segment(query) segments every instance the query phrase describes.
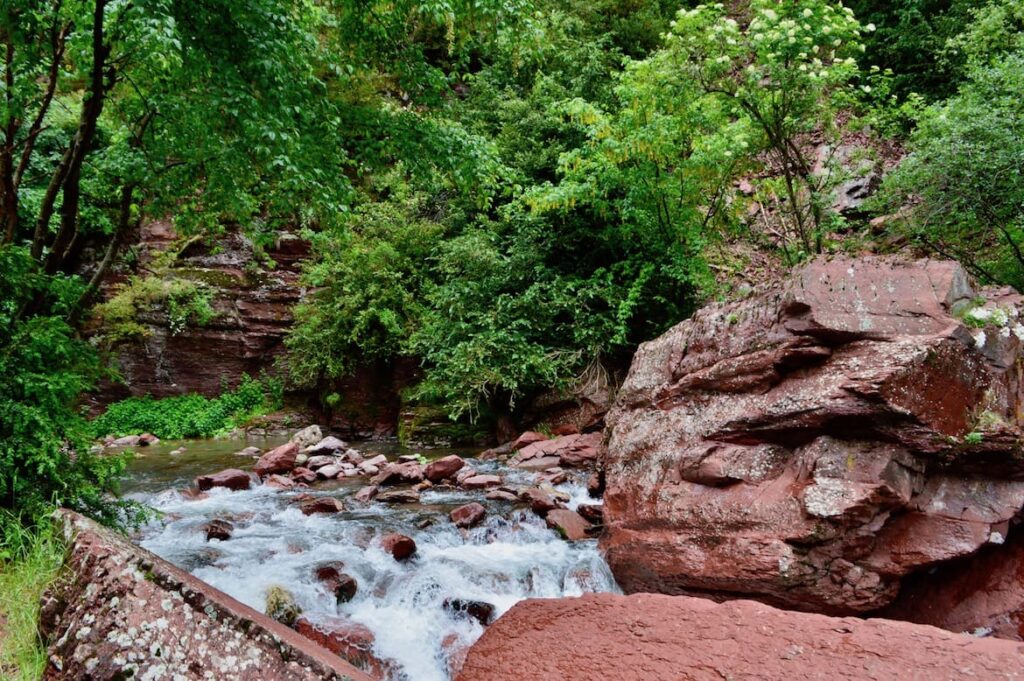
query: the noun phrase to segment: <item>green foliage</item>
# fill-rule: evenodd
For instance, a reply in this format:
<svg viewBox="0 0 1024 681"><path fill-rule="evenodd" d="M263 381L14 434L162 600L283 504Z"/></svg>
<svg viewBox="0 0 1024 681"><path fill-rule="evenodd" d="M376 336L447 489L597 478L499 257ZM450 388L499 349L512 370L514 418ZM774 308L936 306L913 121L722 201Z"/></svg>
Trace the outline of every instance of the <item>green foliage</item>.
<svg viewBox="0 0 1024 681"><path fill-rule="evenodd" d="M314 247L319 259L305 270L303 281L315 291L295 309L296 327L286 342L291 352L288 368L292 380L301 385L316 385L322 381L339 378L350 372L357 363L389 358L401 353L420 315L423 269L432 249L442 235L443 226L424 217L423 198L416 196L397 196L389 203L367 203L356 209L341 228L315 235Z"/></svg>
<svg viewBox="0 0 1024 681"><path fill-rule="evenodd" d="M255 417L281 407L282 395L282 382L270 377L255 379L244 375L238 386L214 398L193 394L157 399L151 397L129 398L113 404L90 424L96 437L108 435L120 436L148 432L165 439L177 439L214 436L241 425Z"/></svg>
<svg viewBox="0 0 1024 681"><path fill-rule="evenodd" d="M140 321L143 315L162 308L166 315L169 329L173 335L181 334L190 326L202 327L210 323L217 315L212 305L213 291L208 285L186 279L176 278L172 271L160 274L133 277L121 285L117 293L108 300L94 308L93 313L100 326L100 332L104 341L108 343L148 335L148 330Z"/></svg>
<svg viewBox="0 0 1024 681"><path fill-rule="evenodd" d="M839 106L850 103L852 83L859 72L856 58L865 48L860 41L862 29L851 10L838 3L823 0L795 3L755 0L749 4L750 20L745 26L728 16L724 4L703 5L691 10L681 10L666 41L666 62L681 69L682 81L692 83L724 111L758 134L738 137L734 153L767 153L781 182L781 191L789 211L781 245L790 262L806 254L822 252L830 221L825 204L832 172L816 172L804 137L815 134L834 144L838 138L835 123Z"/></svg>
<svg viewBox="0 0 1024 681"><path fill-rule="evenodd" d="M46 514L53 504L66 506L108 523L118 524L139 519L139 507L133 503L118 501L111 497L125 464L124 456L102 456L91 453L89 424L75 409L76 398L100 376L99 358L90 346L78 339L63 317L55 315L38 315L19 319L19 312L39 296L49 299L53 311L68 310L82 289L70 278L37 275L29 254L20 247L0 246L0 374L5 378L0 384L0 509L15 513L30 525Z"/></svg>
<svg viewBox="0 0 1024 681"><path fill-rule="evenodd" d="M911 140L911 154L886 181L880 204L890 211L904 207L901 214L905 219L892 228L933 252L960 260L981 279L1024 287L1024 143L1024 51L1019 51L973 66L968 80L957 95L926 109Z"/></svg>
<svg viewBox="0 0 1024 681"><path fill-rule="evenodd" d="M0 511L0 594L0 615L2 642L0 646L0 676L11 681L34 681L41 678L46 662L46 648L39 635L38 627L40 603L43 592L58 576L63 562L65 548L63 542L49 523L43 523L34 530L28 530L21 519L5 511Z"/></svg>

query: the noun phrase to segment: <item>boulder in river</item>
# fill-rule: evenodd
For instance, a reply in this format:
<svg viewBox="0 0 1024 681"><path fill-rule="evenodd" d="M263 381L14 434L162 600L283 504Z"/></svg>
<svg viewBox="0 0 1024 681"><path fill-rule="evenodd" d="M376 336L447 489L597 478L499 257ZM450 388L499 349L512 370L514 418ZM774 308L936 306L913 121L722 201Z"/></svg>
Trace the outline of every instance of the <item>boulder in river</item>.
<svg viewBox="0 0 1024 681"><path fill-rule="evenodd" d="M273 619L287 626L292 626L301 614L302 610L296 602L293 595L286 589L277 585L273 585L266 590L265 599L265 613Z"/></svg>
<svg viewBox="0 0 1024 681"><path fill-rule="evenodd" d="M378 678L383 678L387 675L389 667L374 655L373 649L375 640L373 633L366 627L342 616L302 616L295 623L295 630L299 633L327 649L356 667Z"/></svg>
<svg viewBox="0 0 1024 681"><path fill-rule="evenodd" d="M1024 508L1024 457L1020 456L1024 415L1023 297L1005 288L976 288L957 263L864 257L819 259L794 270L789 280L736 302L710 305L638 350L608 420L608 447L602 464L606 482L602 549L624 591L751 597L792 608L838 614L865 613L893 601L905 576L975 552L1005 537L1008 524Z"/></svg>
<svg viewBox="0 0 1024 681"><path fill-rule="evenodd" d="M316 474L317 472L318 477L325 479L336 479L342 471L341 465L331 464L317 469Z"/></svg>
<svg viewBox="0 0 1024 681"><path fill-rule="evenodd" d="M358 589L358 582L354 577L343 571L344 565L338 562L316 565L314 572L316 579L322 583L335 597L338 603L348 602L354 597Z"/></svg>
<svg viewBox="0 0 1024 681"><path fill-rule="evenodd" d="M261 456L255 465L253 469L256 474L262 477L270 474L281 473L286 473L290 471L295 467L297 458L299 451L299 446L294 442L289 442L274 449Z"/></svg>
<svg viewBox="0 0 1024 681"><path fill-rule="evenodd" d="M419 503L420 499L420 494L417 490L411 489L402 489L400 490L394 490L381 493L376 496L376 500L383 503L396 504L412 504Z"/></svg>
<svg viewBox="0 0 1024 681"><path fill-rule="evenodd" d="M356 500L362 503L368 503L376 497L379 491L378 487L374 485L369 485L359 489L354 496Z"/></svg>
<svg viewBox="0 0 1024 681"><path fill-rule="evenodd" d="M343 504L337 499L333 497L321 496L301 503L300 508L301 512L306 515L321 514L331 514L340 512L345 510Z"/></svg>
<svg viewBox="0 0 1024 681"><path fill-rule="evenodd" d="M229 521L222 519L214 519L205 525L203 529L206 535L207 541L215 539L222 541L228 540L232 535L235 526Z"/></svg>
<svg viewBox="0 0 1024 681"><path fill-rule="evenodd" d="M461 599L459 598L446 598L443 603L443 607L451 613L468 617L473 619L485 626L489 625L494 621L495 607L493 604L482 601Z"/></svg>
<svg viewBox="0 0 1024 681"><path fill-rule="evenodd" d="M595 525L603 525L603 506L599 504L579 504L576 509L577 513L587 521Z"/></svg>
<svg viewBox="0 0 1024 681"><path fill-rule="evenodd" d="M248 446L234 453L236 456L253 457L258 457L261 453L260 448L253 446Z"/></svg>
<svg viewBox="0 0 1024 681"><path fill-rule="evenodd" d="M416 551L416 544L414 540L408 536L396 533L392 533L386 535L381 538L381 545L384 551L391 554L396 560L401 561L409 559Z"/></svg>
<svg viewBox="0 0 1024 681"><path fill-rule="evenodd" d="M574 541L587 538L588 532L592 526L584 518L574 511L566 509L555 509L548 512L545 517L547 526L556 531L565 539Z"/></svg>
<svg viewBox="0 0 1024 681"><path fill-rule="evenodd" d="M529 488L524 490L520 494L520 498L529 504L532 511L543 518L551 511L560 507L559 503L554 497L544 490L537 488Z"/></svg>
<svg viewBox="0 0 1024 681"><path fill-rule="evenodd" d="M412 462L394 463L387 464L372 480L373 485L382 486L404 484L414 484L423 480L423 466L413 460Z"/></svg>
<svg viewBox="0 0 1024 681"><path fill-rule="evenodd" d="M451 521L459 528L469 528L479 523L486 515L486 510L480 503L473 502L468 504L461 506L451 511L450 516Z"/></svg>
<svg viewBox="0 0 1024 681"><path fill-rule="evenodd" d="M199 476L195 481L197 487L203 491L208 490L214 487L225 487L229 489L237 491L249 489L251 482L251 478L248 472L237 469L227 469L217 473Z"/></svg>
<svg viewBox="0 0 1024 681"><path fill-rule="evenodd" d="M465 462L459 455L450 455L431 462L425 466L424 473L425 478L433 483L437 483L452 477L461 469L465 466Z"/></svg>
<svg viewBox="0 0 1024 681"><path fill-rule="evenodd" d="M317 470L325 466L336 464L337 460L334 456L323 454L317 455L309 456L303 465L311 470Z"/></svg>
<svg viewBox="0 0 1024 681"><path fill-rule="evenodd" d="M150 433L144 433L139 436L137 441L137 445L143 447L155 445L159 443L160 439L154 435Z"/></svg>
<svg viewBox="0 0 1024 681"><path fill-rule="evenodd" d="M307 448L305 453L311 456L327 454L341 454L348 449L347 443L336 437L332 436L327 436Z"/></svg>
<svg viewBox="0 0 1024 681"><path fill-rule="evenodd" d="M648 594L586 594L579 598L522 600L489 627L471 650L455 681L563 681L567 679L763 679L795 681L889 679L1006 679L1024 679L1024 645L1015 642L977 638L904 622L834 617L776 609L754 601L734 600L719 604L709 599ZM564 655L551 655L552 650L572 651Z"/></svg>
<svg viewBox="0 0 1024 681"><path fill-rule="evenodd" d="M496 475L488 475L484 474L470 477L461 482L461 486L468 490L475 490L501 486L502 482L501 478Z"/></svg>
<svg viewBox="0 0 1024 681"><path fill-rule="evenodd" d="M319 478L316 472L304 467L296 467L291 472L291 478L297 482L309 484L314 482Z"/></svg>
<svg viewBox="0 0 1024 681"><path fill-rule="evenodd" d="M114 439L106 446L113 447L133 447L138 445L140 437L137 435L129 435Z"/></svg>
<svg viewBox="0 0 1024 681"><path fill-rule="evenodd" d="M293 489L296 484L295 480L278 474L274 474L267 477L264 481L264 485L273 489L284 490Z"/></svg>
<svg viewBox="0 0 1024 681"><path fill-rule="evenodd" d="M295 444L300 449L304 449L313 445L324 439L321 429L318 425L310 425L296 432L290 439L290 443Z"/></svg>

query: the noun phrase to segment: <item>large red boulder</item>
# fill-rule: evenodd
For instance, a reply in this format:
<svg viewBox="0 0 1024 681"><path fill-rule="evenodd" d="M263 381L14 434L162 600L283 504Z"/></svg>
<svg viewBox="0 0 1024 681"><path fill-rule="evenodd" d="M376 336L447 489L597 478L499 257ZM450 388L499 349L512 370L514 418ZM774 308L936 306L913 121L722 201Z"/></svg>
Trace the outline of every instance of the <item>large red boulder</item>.
<svg viewBox="0 0 1024 681"><path fill-rule="evenodd" d="M195 481L197 487L203 491L208 490L214 487L225 487L229 489L237 491L249 489L251 482L250 475L244 471L237 469L227 469L217 473L199 476Z"/></svg>
<svg viewBox="0 0 1024 681"><path fill-rule="evenodd" d="M566 679L614 679L618 681L648 681L654 679L767 679L793 681L891 679L1024 679L1024 645L1014 642L977 638L904 622L843 618L781 610L754 601L731 601L721 604L706 599L648 594L633 595L591 594L579 598L539 599L521 601L489 627L469 652L456 681L562 681Z"/></svg>
<svg viewBox="0 0 1024 681"><path fill-rule="evenodd" d="M294 442L289 442L274 449L261 456L253 468L254 472L261 477L273 474L287 473L294 468L299 451L299 445Z"/></svg>
<svg viewBox="0 0 1024 681"><path fill-rule="evenodd" d="M601 544L623 590L753 597L789 607L835 613L869 612L894 599L903 576L972 553L1006 533L1007 524L1024 506L1024 457L1020 446L1024 413L1020 312L1024 298L1004 289L976 289L959 264L933 261L910 262L869 258L818 260L799 268L788 281L735 303L711 305L639 349L608 420L608 446L604 457L606 533ZM988 318L987 328L973 327Z"/></svg>

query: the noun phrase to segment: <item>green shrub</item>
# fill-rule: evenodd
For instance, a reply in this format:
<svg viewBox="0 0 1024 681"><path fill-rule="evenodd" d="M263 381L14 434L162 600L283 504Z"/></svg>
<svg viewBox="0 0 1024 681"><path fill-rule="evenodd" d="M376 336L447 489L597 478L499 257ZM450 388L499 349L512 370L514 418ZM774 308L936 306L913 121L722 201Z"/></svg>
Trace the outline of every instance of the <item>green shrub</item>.
<svg viewBox="0 0 1024 681"><path fill-rule="evenodd" d="M88 422L75 409L79 394L92 386L101 373L98 356L90 346L79 339L64 317L83 289L74 279L59 276L49 277L38 273L28 253L21 247L0 246L0 377L0 491L0 509L15 513L30 526L49 513L54 505L66 506L112 525L138 520L140 506L112 497L127 460L122 456L99 456L90 452L91 432ZM19 312L36 300L45 300L52 313L23 317Z"/></svg>
<svg viewBox="0 0 1024 681"><path fill-rule="evenodd" d="M226 391L214 399L195 394L156 399L149 396L126 399L111 405L106 412L92 422L92 430L96 437L111 435L119 436L149 432L161 438L176 439L213 436L231 429L254 417L280 407L283 398L281 382L269 377L254 379L246 375L235 389Z"/></svg>

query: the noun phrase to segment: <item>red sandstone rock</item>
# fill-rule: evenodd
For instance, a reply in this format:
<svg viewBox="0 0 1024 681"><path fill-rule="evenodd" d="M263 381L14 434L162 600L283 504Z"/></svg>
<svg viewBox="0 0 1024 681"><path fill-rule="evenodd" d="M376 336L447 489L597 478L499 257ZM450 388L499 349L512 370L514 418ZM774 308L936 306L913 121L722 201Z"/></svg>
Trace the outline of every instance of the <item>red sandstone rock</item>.
<svg viewBox="0 0 1024 681"><path fill-rule="evenodd" d="M309 446L307 453L311 456L330 454L340 454L344 452L348 449L348 444L337 437L332 436L328 436Z"/></svg>
<svg viewBox="0 0 1024 681"><path fill-rule="evenodd" d="M579 504L577 508L577 513L587 521L596 525L603 525L603 507L598 504Z"/></svg>
<svg viewBox="0 0 1024 681"><path fill-rule="evenodd" d="M424 472L426 479L434 483L442 481L455 475L458 471L464 467L465 463L463 459L456 455L450 455L434 461L426 465Z"/></svg>
<svg viewBox="0 0 1024 681"><path fill-rule="evenodd" d="M150 433L144 433L138 437L137 444L142 447L154 445L159 443L161 440L154 435Z"/></svg>
<svg viewBox="0 0 1024 681"><path fill-rule="evenodd" d="M175 674L191 679L213 678L228 681L244 681L257 678L269 681L314 681L322 679L368 681L372 678L293 631L127 541L124 537L71 512L62 511L69 546L63 576L49 587L42 600L39 628L47 645L45 681L169 678Z"/></svg>
<svg viewBox="0 0 1024 681"><path fill-rule="evenodd" d="M394 463L388 464L372 479L372 483L378 486L382 486L402 484L413 484L424 480L423 469L424 467L414 461L412 462Z"/></svg>
<svg viewBox="0 0 1024 681"><path fill-rule="evenodd" d="M225 541L229 539L232 535L234 528L233 524L226 520L220 519L213 519L203 527L206 535L207 541L214 539Z"/></svg>
<svg viewBox="0 0 1024 681"><path fill-rule="evenodd" d="M508 490L499 488L489 492L484 496L488 500L513 502L518 501L519 498L516 493Z"/></svg>
<svg viewBox="0 0 1024 681"><path fill-rule="evenodd" d="M414 540L407 536L395 533L384 535L381 540L381 545L384 550L392 555L397 561L404 561L411 557L416 551L416 545Z"/></svg>
<svg viewBox="0 0 1024 681"><path fill-rule="evenodd" d="M530 488L520 492L520 498L529 503L532 511L542 517L546 516L552 510L559 508L559 503L549 494L545 491L537 488Z"/></svg>
<svg viewBox="0 0 1024 681"><path fill-rule="evenodd" d="M1019 641L1024 640L1024 535L1013 529L1004 545L990 544L974 555L907 577L896 600L876 615L883 617L932 625L956 632L977 632Z"/></svg>
<svg viewBox="0 0 1024 681"><path fill-rule="evenodd" d="M548 512L544 518L548 527L557 531L564 538L568 540L579 540L587 538L587 531L592 527L585 519L576 512L566 509L555 509Z"/></svg>
<svg viewBox="0 0 1024 681"><path fill-rule="evenodd" d="M314 571L317 580L324 584L328 591L334 595L338 603L348 602L354 597L358 589L358 583L356 579L343 571L344 565L336 562L317 565Z"/></svg>
<svg viewBox="0 0 1024 681"><path fill-rule="evenodd" d="M477 475L477 472L473 469L467 466L459 471L456 475L455 480L456 480L456 484L461 485L466 480Z"/></svg>
<svg viewBox="0 0 1024 681"><path fill-rule="evenodd" d="M513 441L511 445L512 450L520 450L532 444L549 439L544 435L534 431L526 431Z"/></svg>
<svg viewBox="0 0 1024 681"><path fill-rule="evenodd" d="M473 502L454 509L450 514L450 519L457 527L464 528L469 528L479 523L486 515L486 509L479 503Z"/></svg>
<svg viewBox="0 0 1024 681"><path fill-rule="evenodd" d="M640 347L608 421L608 449L604 456L606 532L601 545L620 585L626 592L741 594L796 608L840 614L872 611L892 601L905 575L979 550L1024 507L1024 459L1018 455L1023 415L1021 341L1010 330L968 330L953 313L979 296L1008 308L1024 309L1024 298L1000 289L975 290L958 264L930 261L913 263L870 258L819 260L798 269L787 283L735 303L710 305L657 339ZM973 430L985 431L977 441L964 439Z"/></svg>
<svg viewBox="0 0 1024 681"><path fill-rule="evenodd" d="M388 670L388 666L374 655L373 646L375 639L372 632L364 626L353 621L346 617L320 615L313 618L304 615L295 622L295 630L299 633L334 653L356 667L378 678L383 678Z"/></svg>
<svg viewBox="0 0 1024 681"><path fill-rule="evenodd" d="M500 486L502 481L500 477L495 475L476 475L465 479L461 483L462 488L469 490L483 489Z"/></svg>
<svg viewBox="0 0 1024 681"><path fill-rule="evenodd" d="M374 485L370 485L362 488L353 496L358 502L367 503L373 500L378 495L378 487Z"/></svg>
<svg viewBox="0 0 1024 681"><path fill-rule="evenodd" d="M316 472L304 467L296 467L291 472L291 476L296 482L300 482L308 484L314 482L318 479L318 475Z"/></svg>
<svg viewBox="0 0 1024 681"><path fill-rule="evenodd" d="M730 601L720 605L705 599L647 594L632 595L590 594L577 598L528 600L519 603L487 629L481 639L472 647L456 681L563 681L567 679L614 679L618 681L649 681L655 679L726 679L796 681L892 679L928 680L970 678L982 679L1024 679L1024 645L992 639L979 639L903 622L842 618L780 610L753 601ZM571 651L572 655L552 655L554 650Z"/></svg>
<svg viewBox="0 0 1024 681"><path fill-rule="evenodd" d="M295 488L295 480L277 474L268 476L264 482L264 485L276 489L285 490Z"/></svg>
<svg viewBox="0 0 1024 681"><path fill-rule="evenodd" d="M402 504L414 504L420 502L420 493L414 489L401 489L381 493L376 496L376 500L383 503Z"/></svg>
<svg viewBox="0 0 1024 681"><path fill-rule="evenodd" d="M441 644L442 649L446 657L449 677L454 679L458 674L464 664L469 652L471 645L456 633L452 633L445 636Z"/></svg>
<svg viewBox="0 0 1024 681"><path fill-rule="evenodd" d="M274 449L260 457L253 469L256 474L262 477L267 475L285 473L289 472L294 468L299 451L299 445L293 442L289 442Z"/></svg>
<svg viewBox="0 0 1024 681"><path fill-rule="evenodd" d="M319 497L304 502L300 505L300 509L304 515L339 513L344 510L343 504L335 498L331 497Z"/></svg>
<svg viewBox="0 0 1024 681"><path fill-rule="evenodd" d="M203 491L208 490L214 487L225 487L229 489L237 491L249 489L251 482L250 475L244 471L237 469L227 469L218 473L200 476L196 478L195 482L198 488Z"/></svg>

